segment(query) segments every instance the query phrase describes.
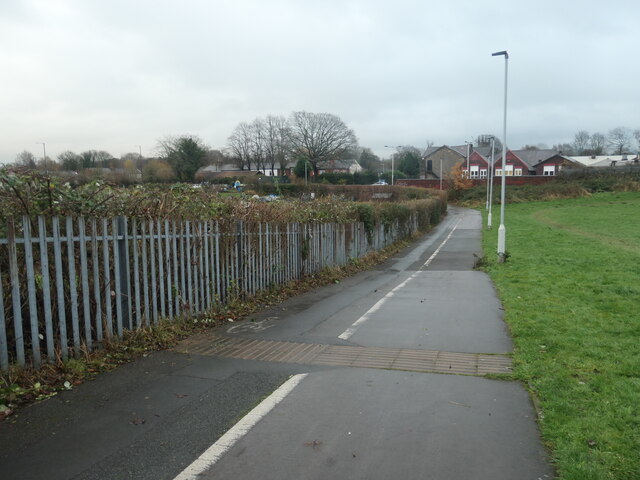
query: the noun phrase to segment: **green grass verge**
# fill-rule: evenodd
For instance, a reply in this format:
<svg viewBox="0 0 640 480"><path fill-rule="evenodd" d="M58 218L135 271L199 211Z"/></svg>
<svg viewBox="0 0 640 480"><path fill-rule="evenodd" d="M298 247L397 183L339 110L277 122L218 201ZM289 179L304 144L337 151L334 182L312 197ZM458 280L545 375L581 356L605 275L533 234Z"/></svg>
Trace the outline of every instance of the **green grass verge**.
<svg viewBox="0 0 640 480"><path fill-rule="evenodd" d="M551 450L560 478L567 480L640 479L640 220L640 192L598 194L585 198L508 205L506 216L508 261L503 264L496 263L497 228L485 232L483 243L486 254L484 268L495 283L505 309L505 317L514 338L514 376L529 386L541 410L539 422L544 440Z"/></svg>

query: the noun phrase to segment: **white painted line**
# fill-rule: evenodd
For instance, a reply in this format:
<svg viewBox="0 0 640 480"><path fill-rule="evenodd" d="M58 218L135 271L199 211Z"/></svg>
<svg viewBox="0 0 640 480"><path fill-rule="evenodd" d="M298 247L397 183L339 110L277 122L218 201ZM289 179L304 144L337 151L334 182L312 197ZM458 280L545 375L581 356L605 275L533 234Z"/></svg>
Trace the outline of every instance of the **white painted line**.
<svg viewBox="0 0 640 480"><path fill-rule="evenodd" d="M244 417L221 437L197 459L180 473L174 480L197 480L201 474L209 469L239 440L245 435L263 418L289 394L308 374L307 373L294 375Z"/></svg>
<svg viewBox="0 0 640 480"><path fill-rule="evenodd" d="M429 265L448 241L451 237L458 226L464 217L464 214L456 223L449 234L429 258L423 265L423 268L425 268L429 266Z"/></svg>
<svg viewBox="0 0 640 480"><path fill-rule="evenodd" d="M358 330L360 326L368 320L372 314L379 310L384 303L394 295L396 291L402 288L411 280L417 276L418 272L414 272L410 277L395 287L376 303L363 315L338 337L343 340L347 340ZM422 268L426 268L433 260L452 236L464 216L464 214L456 223L448 235L429 258L423 265Z"/></svg>

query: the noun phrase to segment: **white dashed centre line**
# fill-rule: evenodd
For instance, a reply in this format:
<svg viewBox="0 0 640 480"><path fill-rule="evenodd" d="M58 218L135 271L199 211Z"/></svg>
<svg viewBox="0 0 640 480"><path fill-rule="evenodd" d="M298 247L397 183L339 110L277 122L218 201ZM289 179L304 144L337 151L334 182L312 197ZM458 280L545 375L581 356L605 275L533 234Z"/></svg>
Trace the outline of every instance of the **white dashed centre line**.
<svg viewBox="0 0 640 480"><path fill-rule="evenodd" d="M402 288L411 280L417 276L418 271L416 271L408 278L395 287L376 303L363 315L338 337L343 340L348 340L359 328L363 324L370 318L373 313L380 309L385 302L394 296L395 292ZM422 268L427 268L452 236L464 216L457 221L448 235L429 258L423 265Z"/></svg>
<svg viewBox="0 0 640 480"><path fill-rule="evenodd" d="M263 418L289 394L308 374L307 373L294 375L244 417L221 437L197 459L177 476L174 480L197 480L201 474L208 470L239 440L245 435Z"/></svg>

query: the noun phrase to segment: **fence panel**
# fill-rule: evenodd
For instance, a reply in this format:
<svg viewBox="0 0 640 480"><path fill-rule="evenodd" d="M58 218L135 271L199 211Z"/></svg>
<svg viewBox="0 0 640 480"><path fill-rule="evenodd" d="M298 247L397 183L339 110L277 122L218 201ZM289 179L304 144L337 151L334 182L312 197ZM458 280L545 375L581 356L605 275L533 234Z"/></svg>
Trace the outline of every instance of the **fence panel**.
<svg viewBox="0 0 640 480"><path fill-rule="evenodd" d="M417 218L367 231L363 223L345 224L277 224L209 221L199 222L154 219L41 217L33 221L28 217L6 220L7 238L0 238L0 369L5 372L11 364L38 366L43 359L54 361L58 356L64 360L115 335L121 337L126 330L158 323L161 318L173 319L182 315L195 315L206 311L216 304L228 302L236 296L249 296L273 286L287 283L329 267L340 266L371 251L385 247L421 227ZM23 336L25 327L29 329L28 337Z"/></svg>

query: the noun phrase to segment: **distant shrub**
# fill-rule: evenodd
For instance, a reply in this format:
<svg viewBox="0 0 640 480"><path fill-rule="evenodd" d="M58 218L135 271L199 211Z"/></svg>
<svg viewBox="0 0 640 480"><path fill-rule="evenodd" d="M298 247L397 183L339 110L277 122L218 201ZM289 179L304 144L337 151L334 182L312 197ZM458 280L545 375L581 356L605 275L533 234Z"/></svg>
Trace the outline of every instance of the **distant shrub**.
<svg viewBox="0 0 640 480"><path fill-rule="evenodd" d="M35 174L21 175L0 170L0 217L50 215L100 217L108 218L121 215L133 218L184 218L225 222L237 220L280 223L295 222L323 222L340 223L363 221L369 232L378 221L387 225L395 219L406 220L411 211L428 217L425 222L430 222L446 208L446 196L425 190L396 187L352 186L283 184L267 182L251 187L264 193L273 193L286 197L286 201L264 202L233 191L221 195L222 186L207 184L138 185L130 188L116 187L98 180L84 185L75 185ZM371 202L374 193L388 194L391 201ZM311 193L315 193L315 199L311 201Z"/></svg>

